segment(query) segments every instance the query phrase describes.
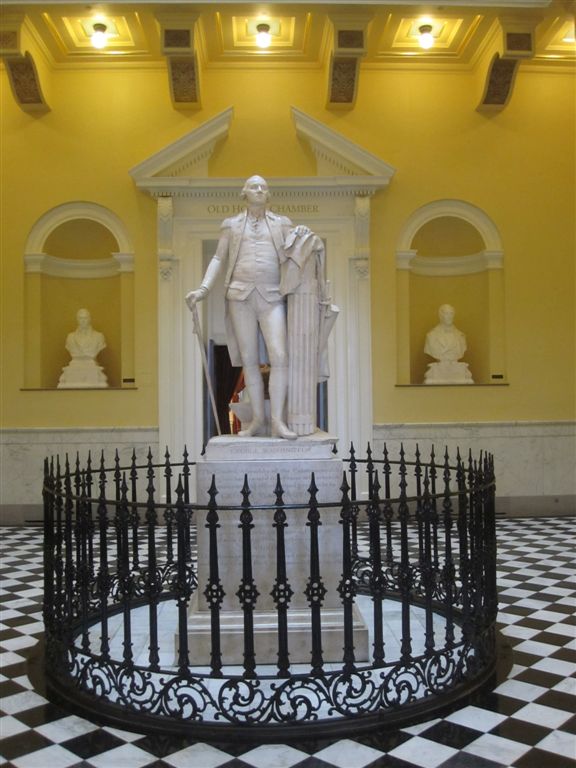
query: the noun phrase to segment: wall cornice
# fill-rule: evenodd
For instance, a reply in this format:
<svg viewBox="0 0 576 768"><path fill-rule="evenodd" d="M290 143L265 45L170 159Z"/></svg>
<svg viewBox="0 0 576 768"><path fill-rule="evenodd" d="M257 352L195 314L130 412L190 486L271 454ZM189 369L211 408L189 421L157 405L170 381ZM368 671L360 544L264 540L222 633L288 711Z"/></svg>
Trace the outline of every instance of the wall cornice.
<svg viewBox="0 0 576 768"><path fill-rule="evenodd" d="M293 199L301 198L371 196L388 185L389 180L380 177L348 176L314 177L267 177L270 188L274 190L274 198L288 198ZM171 196L193 198L236 198L245 181L245 178L228 178L198 179L187 177L154 177L136 181L136 186L156 198Z"/></svg>
<svg viewBox="0 0 576 768"><path fill-rule="evenodd" d="M134 268L134 258L133 254L120 253L114 254L108 259L92 259L88 260L70 259L65 259L42 253L31 254L27 253L24 257L25 269L26 273L38 273L53 277L80 279L92 279L114 277L121 272L132 272Z"/></svg>
<svg viewBox="0 0 576 768"><path fill-rule="evenodd" d="M396 253L397 269L406 270L418 275L434 276L443 277L478 273L490 269L503 269L503 252L485 251L474 254L452 257L428 257L418 256L416 250L407 251L400 251Z"/></svg>

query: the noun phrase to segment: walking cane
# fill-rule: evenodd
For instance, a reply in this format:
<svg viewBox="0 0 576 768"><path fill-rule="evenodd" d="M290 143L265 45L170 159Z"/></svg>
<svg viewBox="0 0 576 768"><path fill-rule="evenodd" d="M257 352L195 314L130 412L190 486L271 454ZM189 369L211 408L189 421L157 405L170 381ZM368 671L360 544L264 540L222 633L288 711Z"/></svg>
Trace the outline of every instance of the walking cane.
<svg viewBox="0 0 576 768"><path fill-rule="evenodd" d="M201 331L198 313L196 303L193 303L191 307L193 320L193 329L198 338L199 342L204 373L209 393L214 417L218 433L218 435L222 435L220 426L214 393L209 373L208 364L205 347L201 335Z"/></svg>

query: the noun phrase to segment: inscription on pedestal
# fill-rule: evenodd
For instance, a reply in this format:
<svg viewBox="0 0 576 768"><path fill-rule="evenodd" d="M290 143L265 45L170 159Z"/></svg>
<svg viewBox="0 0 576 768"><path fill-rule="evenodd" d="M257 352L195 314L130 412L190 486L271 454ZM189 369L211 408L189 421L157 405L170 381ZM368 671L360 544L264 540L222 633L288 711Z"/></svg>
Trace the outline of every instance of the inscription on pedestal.
<svg viewBox="0 0 576 768"><path fill-rule="evenodd" d="M281 481L284 505L304 505L299 509L284 509L286 517L284 531L286 574L293 593L289 606L289 615L309 616L310 608L305 592L310 577L311 533L308 517L312 473L317 488L316 503L330 505L319 509L318 545L321 581L327 590L321 607L336 619L326 631L334 634L335 649L342 648L342 604L337 588L342 576L342 527L340 523L343 465L341 459L332 453L333 442L316 443L300 440L292 442L270 439L217 438L209 443L204 459L197 463L197 498L199 504L208 504L208 492L214 477L218 518L217 539L219 576L224 595L221 610L222 633L238 636L238 617L241 607L237 594L243 578L243 548L241 522L242 487L247 479L252 518L251 539L251 570L254 583L259 593L255 606L259 619L254 629L270 651L260 649L260 662L270 663L276 661L277 645L268 628L277 623L276 606L271 594L277 577L277 530L274 526L277 477ZM200 641L209 608L204 593L210 576L209 535L205 513L197 517L198 553L198 587L191 606L190 633L191 648ZM304 621L294 636L295 645L302 648L302 661L309 662L309 648L310 628ZM367 631L360 623L355 630L360 645L367 648ZM326 458L309 457L319 453ZM223 509L232 506L239 509Z"/></svg>
<svg viewBox="0 0 576 768"><path fill-rule="evenodd" d="M342 483L342 463L338 460L334 463L316 460L295 463L290 461L286 466L281 466L276 462L244 461L236 461L233 466L223 466L218 462L207 462L203 465L198 464L197 468L199 503L207 502L209 489L214 475L218 493L217 504L238 505L242 503L242 489L246 475L250 491L250 502L255 505L274 504L277 479L279 474L284 494L284 503L289 504L307 504L309 499L309 490L313 474L318 491L317 500L321 503L339 501L341 494L340 487Z"/></svg>
<svg viewBox="0 0 576 768"><path fill-rule="evenodd" d="M304 594L310 568L310 529L307 525L309 490L313 472L317 489L317 503L326 503L339 500L342 480L342 461L335 458L308 461L254 460L227 462L206 461L197 465L198 503L208 503L208 490L214 477L218 494L216 498L218 507L242 505L242 486L246 476L250 490L249 502L253 506L269 505L268 509L254 509L252 537L254 579L260 594L258 601L258 609L274 609L271 594L276 576L276 532L273 526L274 518L275 489L278 474L284 491L283 498L285 504L306 504L306 509L286 509L286 561L289 566L288 578L294 591L292 606L301 607L306 605ZM236 611L239 607L236 595L242 575L240 510L219 509L218 547L221 578L225 593L223 608ZM341 547L340 507L320 508L319 548L321 561L326 564L322 577L328 591L325 601L325 606L340 606L339 596L335 590L341 574L341 565L338 561ZM204 520L198 520L198 546L199 552L198 573L200 586L207 583L209 570L208 554L208 534ZM205 608L203 595L199 595L199 606Z"/></svg>
<svg viewBox="0 0 576 768"><path fill-rule="evenodd" d="M319 431L314 434L302 437L294 441L288 441L278 438L252 438L248 440L233 436L219 436L210 440L206 449L205 457L207 461L215 460L222 461L251 460L260 458L273 460L284 459L292 460L305 459L334 459L334 451L337 440L326 433Z"/></svg>

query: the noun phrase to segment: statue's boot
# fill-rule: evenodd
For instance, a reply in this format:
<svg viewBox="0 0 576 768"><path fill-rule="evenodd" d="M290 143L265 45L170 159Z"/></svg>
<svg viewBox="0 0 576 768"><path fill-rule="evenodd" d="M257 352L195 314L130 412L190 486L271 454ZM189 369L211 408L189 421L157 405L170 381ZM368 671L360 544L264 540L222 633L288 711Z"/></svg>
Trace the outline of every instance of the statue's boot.
<svg viewBox="0 0 576 768"><path fill-rule="evenodd" d="M252 366L244 368L244 380L248 393L252 410L252 419L248 426L239 432L239 436L244 437L253 436L259 434L263 429L265 422L264 389L262 375L258 366Z"/></svg>
<svg viewBox="0 0 576 768"><path fill-rule="evenodd" d="M269 387L271 411L271 433L273 437L279 437L285 439L297 439L297 434L289 429L283 419L283 414L286 401L288 382L288 367L272 367L270 372Z"/></svg>

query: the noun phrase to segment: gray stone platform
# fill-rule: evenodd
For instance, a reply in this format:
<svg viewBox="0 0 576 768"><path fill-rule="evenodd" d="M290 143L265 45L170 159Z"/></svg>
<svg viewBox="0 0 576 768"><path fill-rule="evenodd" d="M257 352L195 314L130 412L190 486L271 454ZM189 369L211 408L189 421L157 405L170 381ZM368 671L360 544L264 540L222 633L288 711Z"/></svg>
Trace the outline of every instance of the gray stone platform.
<svg viewBox="0 0 576 768"><path fill-rule="evenodd" d="M242 486L246 476L250 490L249 504L265 508L252 510L253 526L251 537L253 578L259 593L254 613L256 653L258 663L275 663L277 654L276 611L271 594L276 577L276 530L273 526L276 496L274 492L279 474L284 492L284 504L308 504L312 472L318 490L317 503L336 502L335 506L321 509L318 534L321 577L327 591L322 608L322 637L325 660L341 660L343 644L343 610L337 587L342 575L342 527L339 523L343 462L333 451L337 439L323 432L291 441L271 437L242 438L235 436L222 436L211 439L197 467L197 501L206 505L213 475L218 492L216 499L219 517L218 542L219 577L225 593L221 614L222 642L225 663L237 663L242 657L242 612L236 595L242 578L242 532L240 528L240 510L226 510L221 507L242 505ZM310 662L310 607L304 593L310 575L310 531L307 505L304 509L286 510L285 544L287 577L294 593L288 613L290 658L292 662ZM208 662L210 645L210 615L203 592L209 579L208 530L203 519L198 519L198 588L191 608L189 622L189 640L191 657ZM355 642L358 660L368 659L368 630L358 613L355 617Z"/></svg>

